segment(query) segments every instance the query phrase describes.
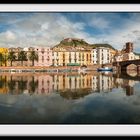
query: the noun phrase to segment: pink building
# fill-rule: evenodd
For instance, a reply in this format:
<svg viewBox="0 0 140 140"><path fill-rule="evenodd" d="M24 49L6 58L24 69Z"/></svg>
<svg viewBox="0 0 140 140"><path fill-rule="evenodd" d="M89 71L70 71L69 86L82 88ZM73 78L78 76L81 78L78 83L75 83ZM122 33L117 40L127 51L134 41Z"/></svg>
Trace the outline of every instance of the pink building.
<svg viewBox="0 0 140 140"><path fill-rule="evenodd" d="M52 64L52 52L51 48L48 48L46 47L47 48L43 47L45 48L37 47L33 49L36 50L34 51L38 53L38 61L35 61L35 66L51 66Z"/></svg>

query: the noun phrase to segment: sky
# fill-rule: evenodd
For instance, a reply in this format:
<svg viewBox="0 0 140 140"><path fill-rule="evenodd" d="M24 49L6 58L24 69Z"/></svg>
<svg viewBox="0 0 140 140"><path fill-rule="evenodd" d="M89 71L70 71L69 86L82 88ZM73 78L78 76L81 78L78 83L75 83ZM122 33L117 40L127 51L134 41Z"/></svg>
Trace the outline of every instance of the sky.
<svg viewBox="0 0 140 140"><path fill-rule="evenodd" d="M135 52L140 53L140 13L131 13L126 12L120 13L122 12L111 13L99 12L101 13L93 12L90 13L86 12L58 12L54 13L48 12L18 12L15 13L11 12L10 13L6 12L4 13L0 12L0 47L30 47L39 46L48 47L52 47L58 43L65 38L76 38L83 39L87 42L91 44L100 43L107 43L111 45L118 50L122 49L126 42L134 42L134 48Z"/></svg>

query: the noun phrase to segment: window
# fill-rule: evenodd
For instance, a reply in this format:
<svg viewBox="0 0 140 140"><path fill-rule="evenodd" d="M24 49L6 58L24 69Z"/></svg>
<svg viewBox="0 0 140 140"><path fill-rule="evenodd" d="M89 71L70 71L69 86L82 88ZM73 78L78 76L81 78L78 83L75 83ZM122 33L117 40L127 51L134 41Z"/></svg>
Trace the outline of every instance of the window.
<svg viewBox="0 0 140 140"><path fill-rule="evenodd" d="M65 53L63 53L63 60L65 60Z"/></svg>
<svg viewBox="0 0 140 140"><path fill-rule="evenodd" d="M82 59L84 62L84 54L82 54Z"/></svg>
<svg viewBox="0 0 140 140"><path fill-rule="evenodd" d="M79 61L81 61L81 54L79 52Z"/></svg>
<svg viewBox="0 0 140 140"><path fill-rule="evenodd" d="M51 60L50 59L48 55L47 61Z"/></svg>
<svg viewBox="0 0 140 140"><path fill-rule="evenodd" d="M75 60L76 58L76 51L75 53Z"/></svg>
<svg viewBox="0 0 140 140"><path fill-rule="evenodd" d="M91 53L90 55L90 61L91 59Z"/></svg>
<svg viewBox="0 0 140 140"><path fill-rule="evenodd" d="M88 62L88 53L86 56L87 58L86 58Z"/></svg>
<svg viewBox="0 0 140 140"><path fill-rule="evenodd" d="M42 86L44 86L44 80L42 80Z"/></svg>
<svg viewBox="0 0 140 140"><path fill-rule="evenodd" d="M69 57L71 60L71 52L69 52Z"/></svg>
<svg viewBox="0 0 140 140"><path fill-rule="evenodd" d="M45 51L43 47L41 50L42 54L44 54L44 50Z"/></svg>
<svg viewBox="0 0 140 140"><path fill-rule="evenodd" d="M76 51L75 54L75 64L77 59L76 58Z"/></svg>
<svg viewBox="0 0 140 140"><path fill-rule="evenodd" d="M42 62L44 62L44 56L42 56Z"/></svg>

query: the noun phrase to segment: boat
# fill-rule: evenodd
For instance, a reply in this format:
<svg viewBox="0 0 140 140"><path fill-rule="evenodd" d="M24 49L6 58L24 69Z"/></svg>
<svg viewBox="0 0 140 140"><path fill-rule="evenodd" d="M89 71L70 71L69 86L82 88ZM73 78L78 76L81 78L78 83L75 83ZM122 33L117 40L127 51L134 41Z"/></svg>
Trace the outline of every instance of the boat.
<svg viewBox="0 0 140 140"><path fill-rule="evenodd" d="M103 68L98 68L97 71L113 71L113 68L105 67Z"/></svg>

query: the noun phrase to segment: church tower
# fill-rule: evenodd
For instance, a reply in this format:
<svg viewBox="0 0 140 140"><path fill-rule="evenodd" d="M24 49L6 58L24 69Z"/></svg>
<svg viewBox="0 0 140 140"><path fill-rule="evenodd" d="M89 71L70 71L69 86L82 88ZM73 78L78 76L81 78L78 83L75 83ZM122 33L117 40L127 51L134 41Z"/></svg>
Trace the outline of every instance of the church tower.
<svg viewBox="0 0 140 140"><path fill-rule="evenodd" d="M126 53L128 53L133 52L133 43L131 42L127 42L126 45Z"/></svg>

